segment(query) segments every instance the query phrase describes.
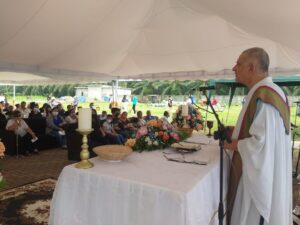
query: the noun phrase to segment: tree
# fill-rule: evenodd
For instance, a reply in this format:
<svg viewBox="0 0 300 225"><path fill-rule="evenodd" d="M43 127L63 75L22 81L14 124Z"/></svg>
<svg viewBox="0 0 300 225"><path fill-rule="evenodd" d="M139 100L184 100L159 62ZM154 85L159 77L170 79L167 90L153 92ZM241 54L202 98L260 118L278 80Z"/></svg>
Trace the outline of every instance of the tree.
<svg viewBox="0 0 300 225"><path fill-rule="evenodd" d="M157 89L157 81L152 81L146 80L144 81L138 81L132 86L133 90L133 94L142 95L147 95L156 93Z"/></svg>
<svg viewBox="0 0 300 225"><path fill-rule="evenodd" d="M189 84L185 81L181 81L175 80L173 81L163 81L161 85L161 86L158 87L162 90L161 95L186 95L188 91L188 86Z"/></svg>

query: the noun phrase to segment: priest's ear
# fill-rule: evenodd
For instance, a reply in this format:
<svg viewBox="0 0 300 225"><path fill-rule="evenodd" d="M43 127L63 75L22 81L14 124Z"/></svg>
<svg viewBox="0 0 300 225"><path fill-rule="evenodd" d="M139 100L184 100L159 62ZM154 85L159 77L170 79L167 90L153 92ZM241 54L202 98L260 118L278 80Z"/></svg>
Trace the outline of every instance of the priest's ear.
<svg viewBox="0 0 300 225"><path fill-rule="evenodd" d="M256 71L256 66L254 62L250 62L248 66L249 66L249 70L251 73L255 73Z"/></svg>

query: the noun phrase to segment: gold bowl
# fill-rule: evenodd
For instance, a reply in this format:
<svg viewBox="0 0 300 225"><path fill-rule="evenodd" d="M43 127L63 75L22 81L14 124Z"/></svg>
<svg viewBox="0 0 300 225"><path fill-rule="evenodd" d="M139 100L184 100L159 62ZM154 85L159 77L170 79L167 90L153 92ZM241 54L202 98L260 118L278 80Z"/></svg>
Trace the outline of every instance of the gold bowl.
<svg viewBox="0 0 300 225"><path fill-rule="evenodd" d="M119 162L126 158L128 155L132 153L132 149L130 147L121 145L101 145L103 146L98 146L92 149L98 155L100 159L107 161L115 162Z"/></svg>

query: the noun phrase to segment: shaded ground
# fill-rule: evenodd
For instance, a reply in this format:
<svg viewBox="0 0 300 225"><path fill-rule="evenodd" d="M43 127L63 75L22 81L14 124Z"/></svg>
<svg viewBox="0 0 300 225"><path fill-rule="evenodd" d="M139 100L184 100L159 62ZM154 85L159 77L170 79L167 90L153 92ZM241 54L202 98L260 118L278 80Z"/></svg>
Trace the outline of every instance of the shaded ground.
<svg viewBox="0 0 300 225"><path fill-rule="evenodd" d="M6 156L1 162L1 166L3 175L7 182L7 185L5 189L11 188L30 183L47 178L58 178L61 171L65 166L75 162L67 159L67 151L60 148L56 149L46 150L42 151L37 155L33 155L29 157L21 157L17 158L14 156Z"/></svg>

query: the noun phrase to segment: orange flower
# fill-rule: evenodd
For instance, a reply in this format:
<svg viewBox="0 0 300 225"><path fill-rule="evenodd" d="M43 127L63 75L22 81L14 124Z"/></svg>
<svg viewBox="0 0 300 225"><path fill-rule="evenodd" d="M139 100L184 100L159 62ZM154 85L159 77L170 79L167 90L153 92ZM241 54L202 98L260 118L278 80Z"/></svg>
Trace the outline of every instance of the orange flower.
<svg viewBox="0 0 300 225"><path fill-rule="evenodd" d="M157 126L158 128L162 126L162 122L161 121L157 121Z"/></svg>
<svg viewBox="0 0 300 225"><path fill-rule="evenodd" d="M196 128L198 129L196 130L200 130L203 129L203 125L202 124L198 124Z"/></svg>
<svg viewBox="0 0 300 225"><path fill-rule="evenodd" d="M157 121L155 120L151 120L147 122L147 126L152 126L156 127L157 125Z"/></svg>
<svg viewBox="0 0 300 225"><path fill-rule="evenodd" d="M197 117L197 119L202 119L202 115L200 114L198 114Z"/></svg>
<svg viewBox="0 0 300 225"><path fill-rule="evenodd" d="M3 158L4 157L5 147L3 143L1 141L0 144L0 158Z"/></svg>

